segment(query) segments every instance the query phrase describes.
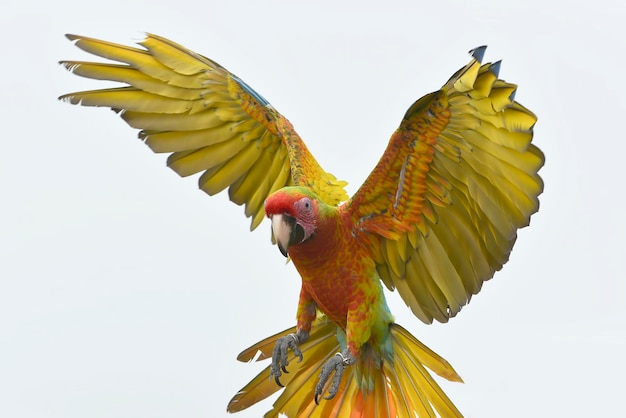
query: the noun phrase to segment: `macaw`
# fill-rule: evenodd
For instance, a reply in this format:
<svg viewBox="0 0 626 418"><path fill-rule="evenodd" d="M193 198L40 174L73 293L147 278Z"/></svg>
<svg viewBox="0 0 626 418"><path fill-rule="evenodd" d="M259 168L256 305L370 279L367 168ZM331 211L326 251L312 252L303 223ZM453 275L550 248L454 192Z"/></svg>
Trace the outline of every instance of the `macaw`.
<svg viewBox="0 0 626 418"><path fill-rule="evenodd" d="M298 271L302 282L296 313L296 326L274 335L244 350L237 358L242 361L271 359L269 366L235 395L226 408L230 413L243 410L286 386L266 416L353 417L462 416L427 369L450 381L463 381L450 364L393 321L382 287L397 291L418 319L426 323L445 322L456 315L508 259L519 229L527 225L538 208L543 182L538 173L545 161L542 152L531 143L536 116L513 99L517 87L498 78L500 62L481 64L485 47L473 49L469 63L454 74L440 89L417 100L407 111L375 168L351 199L345 191L346 183L321 168L290 123L264 97L218 63L159 36L148 34L137 49L80 36L67 35L80 49L118 63L60 62L76 75L125 83L124 87L69 93L59 98L74 104L109 107L117 112L155 153L170 153L166 164L182 177L200 173L199 187L211 196L227 188L230 200L244 207L253 229L269 217L273 241Z"/></svg>

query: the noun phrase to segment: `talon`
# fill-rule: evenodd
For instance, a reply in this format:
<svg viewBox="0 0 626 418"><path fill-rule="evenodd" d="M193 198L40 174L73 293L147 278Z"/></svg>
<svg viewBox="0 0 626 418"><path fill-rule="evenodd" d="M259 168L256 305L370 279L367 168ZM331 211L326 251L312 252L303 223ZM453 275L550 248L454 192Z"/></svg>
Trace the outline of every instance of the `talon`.
<svg viewBox="0 0 626 418"><path fill-rule="evenodd" d="M332 385L328 392L328 396L327 396L323 399L330 400L337 394L345 366L342 362L341 366L338 366L335 372L335 376L334 376Z"/></svg>
<svg viewBox="0 0 626 418"><path fill-rule="evenodd" d="M294 346L293 348L294 354L298 359L298 363L299 363L303 360L303 356L300 350L297 346Z"/></svg>
<svg viewBox="0 0 626 418"><path fill-rule="evenodd" d="M283 373L288 374L287 366L289 365L288 354L290 348L300 363L303 359L302 351L298 348L298 343L303 342L307 339L308 334L304 334L299 336L295 334L290 334L278 339L274 348L272 358L272 362L270 366L270 377L273 377L277 385L281 387L285 386L278 380Z"/></svg>
<svg viewBox="0 0 626 418"><path fill-rule="evenodd" d="M337 394L345 368L348 366L353 364L355 360L351 353L347 349L342 353L338 353L332 357L323 365L318 382L315 389L315 395L314 400L319 406L319 399L322 395L325 387L331 375L334 374L329 390L328 389L328 395L323 399L330 400Z"/></svg>

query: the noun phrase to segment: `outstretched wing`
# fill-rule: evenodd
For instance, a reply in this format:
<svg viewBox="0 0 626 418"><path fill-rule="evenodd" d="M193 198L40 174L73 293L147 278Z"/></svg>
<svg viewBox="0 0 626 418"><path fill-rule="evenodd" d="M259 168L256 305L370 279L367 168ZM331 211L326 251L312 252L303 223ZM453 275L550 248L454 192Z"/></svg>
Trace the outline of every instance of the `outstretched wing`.
<svg viewBox="0 0 626 418"><path fill-rule="evenodd" d="M539 209L538 195L543 191L543 182L537 173L544 163L544 155L531 143L536 116L514 100L516 86L498 79L499 63L480 65L485 47L472 51L472 61L460 70L438 91L421 98L410 107L376 167L345 208L351 215L357 233L367 239L376 259L378 272L388 288L396 288L417 317L428 324L434 319L444 322L457 313L481 287L507 260L516 238L518 228L528 225L531 215Z"/></svg>
<svg viewBox="0 0 626 418"><path fill-rule="evenodd" d="M262 97L240 79L215 62L164 38L149 34L140 44L143 48L134 48L74 35L67 35L79 48L118 63L97 63L77 61L61 61L63 65L75 74L89 78L115 81L127 84L123 87L65 94L59 98L74 104L111 107L131 126L140 129L139 137L156 153L171 153L166 163L182 177L202 172L199 180L199 187L212 196L228 187L230 199L239 205L245 204L245 215L251 218L251 230L258 226L264 215L264 201L269 194L287 185L308 185L328 204L335 205L348 199L344 189L346 184L323 170L308 150L289 122Z"/></svg>

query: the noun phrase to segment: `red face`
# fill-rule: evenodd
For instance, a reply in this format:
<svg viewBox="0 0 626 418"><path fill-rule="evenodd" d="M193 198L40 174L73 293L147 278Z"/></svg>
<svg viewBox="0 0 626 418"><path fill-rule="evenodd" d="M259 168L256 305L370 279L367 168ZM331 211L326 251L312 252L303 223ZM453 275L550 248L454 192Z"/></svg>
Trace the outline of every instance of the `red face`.
<svg viewBox="0 0 626 418"><path fill-rule="evenodd" d="M284 256L288 256L288 247L300 244L308 239L314 234L317 222L317 201L295 189L288 188L279 190L270 196L266 201L265 205L266 215L272 220L272 229L278 245L281 252Z"/></svg>

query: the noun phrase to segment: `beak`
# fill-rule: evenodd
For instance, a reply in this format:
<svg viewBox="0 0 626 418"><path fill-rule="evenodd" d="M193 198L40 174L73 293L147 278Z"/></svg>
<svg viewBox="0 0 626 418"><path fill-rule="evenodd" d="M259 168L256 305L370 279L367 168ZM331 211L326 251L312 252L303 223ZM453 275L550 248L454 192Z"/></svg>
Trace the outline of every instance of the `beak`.
<svg viewBox="0 0 626 418"><path fill-rule="evenodd" d="M271 216L272 228L273 233L280 251L285 257L288 257L288 247L295 243L298 244L305 238L304 229L297 223L295 218L285 214L275 214Z"/></svg>

